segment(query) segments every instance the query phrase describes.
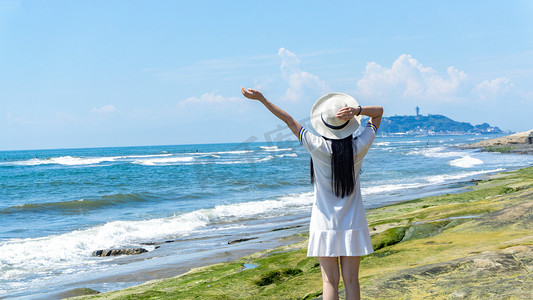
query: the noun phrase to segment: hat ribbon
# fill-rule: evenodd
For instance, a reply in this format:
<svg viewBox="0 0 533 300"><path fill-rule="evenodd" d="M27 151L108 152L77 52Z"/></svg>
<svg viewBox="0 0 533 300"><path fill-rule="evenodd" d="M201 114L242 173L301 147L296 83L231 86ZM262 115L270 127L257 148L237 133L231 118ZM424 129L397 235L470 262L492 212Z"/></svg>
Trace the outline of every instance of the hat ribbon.
<svg viewBox="0 0 533 300"><path fill-rule="evenodd" d="M343 124L336 126L329 124L323 119L323 116L321 112L321 119L325 126L331 129L335 130L339 130L347 126L350 120L347 121Z"/></svg>

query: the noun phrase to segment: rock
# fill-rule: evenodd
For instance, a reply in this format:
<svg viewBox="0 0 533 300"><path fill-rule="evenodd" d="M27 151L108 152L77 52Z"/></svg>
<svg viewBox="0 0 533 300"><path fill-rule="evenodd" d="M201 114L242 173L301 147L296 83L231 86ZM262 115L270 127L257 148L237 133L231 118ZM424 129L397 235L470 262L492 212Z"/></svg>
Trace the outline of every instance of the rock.
<svg viewBox="0 0 533 300"><path fill-rule="evenodd" d="M380 233L373 236L372 243L374 250L378 250L387 246L393 245L401 242L405 235L405 233L408 227L403 226L401 227L396 227L388 229Z"/></svg>
<svg viewBox="0 0 533 300"><path fill-rule="evenodd" d="M453 260L406 269L382 276L364 285L362 294L371 299L380 299L441 298L496 299L520 299L525 296L530 295L533 282L529 276L531 265L533 261L533 246L517 246L499 251L490 251Z"/></svg>
<svg viewBox="0 0 533 300"><path fill-rule="evenodd" d="M259 286L265 286L270 285L275 283L279 283L287 280L304 272L300 269L294 268L283 268L285 269L274 270L262 275L261 275L260 279L256 280L255 284Z"/></svg>
<svg viewBox="0 0 533 300"><path fill-rule="evenodd" d="M277 228L270 230L273 232L278 231L291 229L298 228L302 227L302 225L294 225L296 226L292 226Z"/></svg>
<svg viewBox="0 0 533 300"><path fill-rule="evenodd" d="M525 144L526 139L533 130L528 130L530 131L521 132L510 135L482 141L475 143L467 145L461 147L468 148L481 148L489 146L499 145L520 144Z"/></svg>
<svg viewBox="0 0 533 300"><path fill-rule="evenodd" d="M229 241L228 244L233 244L242 242L256 239L259 237L252 237L250 238L245 238Z"/></svg>
<svg viewBox="0 0 533 300"><path fill-rule="evenodd" d="M102 257L109 256L130 255L134 255L144 253L149 251L143 248L125 248L123 249L111 249L97 250L93 251L92 255L95 256Z"/></svg>
<svg viewBox="0 0 533 300"><path fill-rule="evenodd" d="M504 226L511 226L519 228L529 229L533 229L533 201L528 201L526 202L520 203L498 210L492 212L485 215L479 219L478 224L479 227L484 226L482 227L496 228ZM525 192L520 195L521 199L526 199L527 196L531 197L531 192Z"/></svg>

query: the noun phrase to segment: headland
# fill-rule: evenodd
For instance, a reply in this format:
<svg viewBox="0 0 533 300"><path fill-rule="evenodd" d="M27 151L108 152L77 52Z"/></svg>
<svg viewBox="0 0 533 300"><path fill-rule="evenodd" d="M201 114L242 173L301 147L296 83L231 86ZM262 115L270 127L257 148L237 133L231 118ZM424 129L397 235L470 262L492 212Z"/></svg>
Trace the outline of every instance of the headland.
<svg viewBox="0 0 533 300"><path fill-rule="evenodd" d="M461 146L461 148L468 149L474 149L478 148L483 151L492 152L513 153L528 154L533 154L533 129L530 130L492 139L485 140L474 143Z"/></svg>

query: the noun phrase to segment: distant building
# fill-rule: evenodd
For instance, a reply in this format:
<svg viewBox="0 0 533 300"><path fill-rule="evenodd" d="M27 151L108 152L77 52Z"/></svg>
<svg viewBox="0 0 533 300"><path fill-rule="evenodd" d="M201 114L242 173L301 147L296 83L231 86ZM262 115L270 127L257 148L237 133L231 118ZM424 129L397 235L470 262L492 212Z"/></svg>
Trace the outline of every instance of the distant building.
<svg viewBox="0 0 533 300"><path fill-rule="evenodd" d="M420 109L417 105L416 107L416 115L418 118Z"/></svg>

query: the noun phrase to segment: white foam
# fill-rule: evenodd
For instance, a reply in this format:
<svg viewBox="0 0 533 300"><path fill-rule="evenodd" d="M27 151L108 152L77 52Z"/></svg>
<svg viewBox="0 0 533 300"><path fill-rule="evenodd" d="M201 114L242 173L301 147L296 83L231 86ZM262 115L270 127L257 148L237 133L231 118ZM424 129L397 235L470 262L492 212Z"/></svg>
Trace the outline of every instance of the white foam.
<svg viewBox="0 0 533 300"><path fill-rule="evenodd" d="M376 146L389 146L390 144L390 142L378 142L373 144Z"/></svg>
<svg viewBox="0 0 533 300"><path fill-rule="evenodd" d="M261 149L265 151L273 152L282 151L291 151L294 149L290 148L279 148L276 146L260 146Z"/></svg>
<svg viewBox="0 0 533 300"><path fill-rule="evenodd" d="M190 155L209 156L215 156L224 155L229 154L227 155L242 154L252 153L255 151L251 150L236 150L232 151L225 151L205 152L194 152L184 153L182 154Z"/></svg>
<svg viewBox="0 0 533 300"><path fill-rule="evenodd" d="M222 154L242 154L251 153L254 151L250 150L237 150L233 151L226 151L214 152L204 153L207 154L213 154L217 155Z"/></svg>
<svg viewBox="0 0 533 300"><path fill-rule="evenodd" d="M443 147L434 147L432 148L425 148L421 150L416 150L406 153L409 155L423 155L427 157L440 158L460 157L464 155L464 152L452 151L447 148Z"/></svg>
<svg viewBox="0 0 533 300"><path fill-rule="evenodd" d="M188 156L184 157L176 157L156 158L152 159L136 160L131 163L138 164L148 166L154 166L169 165L179 163L190 162L194 160L194 157L191 157Z"/></svg>
<svg viewBox="0 0 533 300"><path fill-rule="evenodd" d="M297 157L297 154L295 153L289 153L285 154L282 154L273 156L271 155L268 156L257 160L254 161L256 162L263 162L271 160L277 157L279 158L288 157Z"/></svg>
<svg viewBox="0 0 533 300"><path fill-rule="evenodd" d="M422 143L422 141L413 140L409 140L407 141L401 141L393 142L391 143L403 144L407 144Z"/></svg>
<svg viewBox="0 0 533 300"><path fill-rule="evenodd" d="M286 154L276 155L276 157L281 157L279 158L288 157L297 157L297 154L295 153L288 153L290 154Z"/></svg>
<svg viewBox="0 0 533 300"><path fill-rule="evenodd" d="M171 156L174 154L170 154L166 153L167 154L161 154L143 155L133 155L123 156L120 158L126 158L124 159L133 158L141 158L158 157L164 157Z"/></svg>
<svg viewBox="0 0 533 300"><path fill-rule="evenodd" d="M361 191L363 195L380 193L413 188L420 187L428 184L426 183L404 183L402 184L389 184L374 186L367 187L363 187L362 186Z"/></svg>
<svg viewBox="0 0 533 300"><path fill-rule="evenodd" d="M154 154L150 155L132 155L120 156L98 157L81 157L65 156L46 158L41 159L35 158L27 160L3 163L6 164L26 166L45 165L54 164L71 166L76 165L89 165L98 164L103 162L126 161L133 159L139 159L157 157L165 157L172 156L172 154Z"/></svg>
<svg viewBox="0 0 533 300"><path fill-rule="evenodd" d="M288 154L271 155L261 158L252 158L252 157L240 159L238 160L222 161L208 162L209 163L226 165L233 164L247 164L260 163L264 162L269 161L277 157L279 158L288 157L295 157L299 156L295 153L286 153ZM203 163L207 163L205 162L200 162Z"/></svg>
<svg viewBox="0 0 533 300"><path fill-rule="evenodd" d="M363 195L369 194L373 194L389 192L400 190L409 189L413 189L422 187L434 184L438 184L451 181L483 174L502 171L505 170L500 168L498 169L490 170L486 170L467 172L463 172L455 174L447 174L435 175L427 177L421 178L414 178L415 182L409 183L388 184L365 187L362 187L361 190Z"/></svg>
<svg viewBox="0 0 533 300"><path fill-rule="evenodd" d="M107 162L116 160L121 157L90 157L86 158L67 156L63 156L59 157L55 157L44 159L40 159L36 158L28 160L22 161L15 161L10 164L17 165L24 165L28 166L48 164L71 165L85 165L98 164L102 162Z"/></svg>
<svg viewBox="0 0 533 300"><path fill-rule="evenodd" d="M276 157L274 156L269 156L256 160L256 162L263 162L268 161Z"/></svg>
<svg viewBox="0 0 533 300"><path fill-rule="evenodd" d="M244 160L230 161L217 161L212 163L217 164L226 165L235 164L251 164L257 161L252 160L248 160L242 159Z"/></svg>
<svg viewBox="0 0 533 300"><path fill-rule="evenodd" d="M454 174L449 174L437 175L431 176L426 179L429 183L434 184L442 183L448 181L460 179L474 176L483 174L496 172L500 172L504 170L503 168L497 168L499 169L487 170L475 171L469 172L465 172Z"/></svg>
<svg viewBox="0 0 533 300"><path fill-rule="evenodd" d="M476 165L483 164L483 161L479 159L475 158L472 157L467 155L468 156L460 157L462 158L455 159L449 162L450 165L453 166L464 168L468 168L472 167Z"/></svg>

